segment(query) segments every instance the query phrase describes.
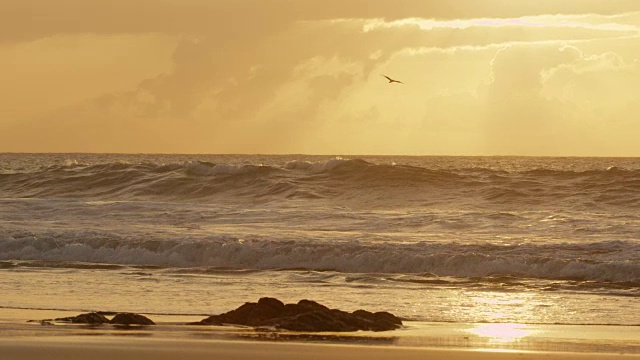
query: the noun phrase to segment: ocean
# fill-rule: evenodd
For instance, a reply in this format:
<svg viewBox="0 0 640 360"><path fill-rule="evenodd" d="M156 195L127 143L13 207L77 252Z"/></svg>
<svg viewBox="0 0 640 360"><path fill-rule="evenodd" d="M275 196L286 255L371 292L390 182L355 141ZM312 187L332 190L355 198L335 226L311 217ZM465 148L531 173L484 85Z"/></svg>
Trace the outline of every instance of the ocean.
<svg viewBox="0 0 640 360"><path fill-rule="evenodd" d="M288 302L309 298L329 306L351 311L358 309L389 311L407 320L440 323L504 323L590 325L640 325L640 158L621 158L326 156L73 154L0 154L0 294L0 308L25 309L126 311L178 315L217 314L267 295Z"/></svg>

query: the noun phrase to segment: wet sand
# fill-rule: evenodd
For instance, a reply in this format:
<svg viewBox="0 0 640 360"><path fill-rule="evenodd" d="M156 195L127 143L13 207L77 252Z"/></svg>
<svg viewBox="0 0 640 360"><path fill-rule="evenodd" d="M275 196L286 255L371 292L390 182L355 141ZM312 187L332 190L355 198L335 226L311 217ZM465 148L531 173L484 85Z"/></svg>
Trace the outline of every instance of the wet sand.
<svg viewBox="0 0 640 360"><path fill-rule="evenodd" d="M285 359L325 360L334 359L371 360L382 359L435 359L468 360L553 359L578 360L583 359L640 359L640 355L552 352L492 351L377 346L357 345L258 342L254 341L223 341L211 340L207 341L131 338L88 338L84 337L54 338L35 338L0 339L0 353L3 359L20 360L70 360L79 359L108 360L115 359L124 360L135 359L174 360L221 359L233 360L248 359L266 360Z"/></svg>
<svg viewBox="0 0 640 360"><path fill-rule="evenodd" d="M92 325L26 322L30 319L43 319L74 315L78 313L54 310L12 309L0 309L0 359L18 360L63 359L151 359L155 360L222 359L365 359L369 360L397 358L408 359L583 359L640 359L640 326L539 325L406 322L404 328L395 331L336 333L302 333L253 329L248 327L183 325L202 317L190 316L148 315L159 325L147 326Z"/></svg>

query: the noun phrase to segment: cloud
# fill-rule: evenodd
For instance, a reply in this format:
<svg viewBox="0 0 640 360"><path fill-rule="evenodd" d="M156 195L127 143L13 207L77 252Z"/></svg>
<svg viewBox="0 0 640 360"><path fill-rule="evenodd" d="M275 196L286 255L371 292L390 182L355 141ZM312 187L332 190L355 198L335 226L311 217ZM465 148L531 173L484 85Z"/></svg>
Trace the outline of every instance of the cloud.
<svg viewBox="0 0 640 360"><path fill-rule="evenodd" d="M482 154L525 155L529 154L550 155L594 155L598 154L621 155L640 152L640 146L632 144L628 134L640 130L640 124L634 116L640 109L640 97L637 92L640 81L640 68L636 62L630 63L617 54L609 52L593 55L587 55L577 47L542 44L536 46L520 44L506 47L497 52L491 63L491 81L479 86L476 91L431 97L427 102L433 111L424 120L424 126L441 131L471 131L479 135L475 139Z"/></svg>
<svg viewBox="0 0 640 360"><path fill-rule="evenodd" d="M0 104L0 123L15 119L16 121L64 107L75 105L84 100L99 97L108 93L120 93L136 88L140 82L159 73L169 71L171 64L170 57L175 47L176 38L148 34L144 35L78 36L55 36L34 42L16 44L9 46L0 47L0 96L3 100Z"/></svg>
<svg viewBox="0 0 640 360"><path fill-rule="evenodd" d="M580 52L580 56L574 61L569 63L564 63L549 69L542 74L543 86L543 94L548 97L554 97L566 102L571 102L592 108L624 105L629 102L637 101L640 97L636 90L640 80L640 65L637 61L627 62L618 53L610 52L593 55L586 55Z"/></svg>
<svg viewBox="0 0 640 360"><path fill-rule="evenodd" d="M405 0L400 7L396 2L378 0L339 2L335 0L212 1L206 0L62 1L8 0L0 4L0 54L10 58L25 45L46 56L65 55L67 69L80 69L90 63L105 64L90 71L97 86L88 87L90 76L70 70L55 81L80 84L63 100L55 86L37 96L8 94L33 112L1 130L0 141L14 146L8 149L25 149L18 139L36 139L40 150L55 149L59 151L296 152L500 153L521 154L580 152L594 139L566 144L566 133L590 139L598 137L580 119L602 123L602 113L621 124L632 120L625 113L636 108L637 83L638 32L640 3L633 1L610 1L574 0L527 3L502 0L477 1ZM403 87L387 86L378 74L385 72L406 81ZM157 46L140 53L130 46L143 46L132 39L155 39ZM85 44L50 47L59 39L88 39ZM66 56L76 45L86 54L100 54L91 59ZM127 39L110 48L102 45L105 38ZM22 61L9 67L13 72L30 69ZM127 80L114 85L110 74L126 75ZM43 106L47 93L57 106ZM45 78L30 77L34 87ZM131 64L154 64L144 70ZM38 67L48 69L46 60ZM556 145L540 147L545 141ZM621 88L625 94L613 96Z"/></svg>
<svg viewBox="0 0 640 360"><path fill-rule="evenodd" d="M345 64L360 63L359 73L349 72L350 80L335 82L333 92L321 91L318 86L307 88L314 92L305 117L311 117L324 95L338 94L356 78L366 79L375 68L386 62L399 51L417 46L439 46L444 48L462 46L480 46L520 40L534 41L551 39L556 40L591 38L595 36L611 36L611 31L583 29L586 33L577 32L569 36L542 29L532 34L524 34L516 28L489 31L476 25L464 29L442 27L425 31L416 26L383 28L362 32L363 20L345 21L296 22L285 29L279 29L253 36L236 34L236 41L220 41L219 34L202 34L197 38L183 38L179 43L172 57L173 65L171 70L140 82L137 91L116 96L131 106L139 102L140 109L131 110L136 114L144 114L148 117L169 117L186 119L204 107L218 112L213 121L226 121L247 120L273 101L282 87L292 87L287 82L300 82L300 76L296 76L293 69L309 69L302 65L314 59L336 59ZM343 41L336 42L336 37ZM374 52L380 55L373 57Z"/></svg>
<svg viewBox="0 0 640 360"><path fill-rule="evenodd" d="M88 33L103 34L143 33L186 34L198 34L219 31L222 38L235 39L245 33L258 33L276 27L299 21L351 18L370 19L382 18L390 20L412 18L439 19L506 18L551 14L595 14L608 15L640 11L640 3L634 0L610 0L605 3L599 0L539 0L535 2L527 2L507 0L487 0L480 2L476 0L433 0L426 2L422 0L404 0L400 2L388 0L357 0L346 2L339 0L275 0L265 1L247 0L221 1L197 0L94 0L89 2L81 0L5 0L0 3L0 42L17 41L29 41L58 34Z"/></svg>

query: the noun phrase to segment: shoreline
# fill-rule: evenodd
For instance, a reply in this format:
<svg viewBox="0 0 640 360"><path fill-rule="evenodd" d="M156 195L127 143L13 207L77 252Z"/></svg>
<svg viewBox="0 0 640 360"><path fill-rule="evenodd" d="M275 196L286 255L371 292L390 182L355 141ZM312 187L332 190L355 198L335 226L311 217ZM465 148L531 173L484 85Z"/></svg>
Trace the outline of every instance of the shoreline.
<svg viewBox="0 0 640 360"><path fill-rule="evenodd" d="M146 356L161 359L158 346L166 348L166 354L173 354L175 349L185 348L191 351L186 359L198 359L201 351L212 356L222 354L210 349L212 343L221 345L225 352L236 348L248 358L255 358L252 354L244 352L244 345L263 349L270 349L277 344L285 348L277 348L279 352L305 348L303 352L316 351L318 346L334 354L320 359L352 356L373 359L381 349L399 356L424 356L428 353L464 358L483 359L481 353L502 354L553 354L553 358L577 359L582 358L600 358L604 354L621 355L640 359L640 327L634 326L562 325L545 325L494 323L436 323L407 321L402 329L378 332L364 331L337 333L308 333L235 326L183 325L187 322L199 319L193 316L153 316L153 320L159 325L145 326L62 324L50 325L26 321L78 314L74 312L57 311L0 309L0 355L10 352L16 356L9 359L35 359L34 349L61 354L60 359L67 359L69 354L83 348L110 356L102 347L121 349L123 359ZM533 359L542 358L538 355L526 355ZM342 347L355 347L345 353ZM257 359L271 359L266 355Z"/></svg>
<svg viewBox="0 0 640 360"><path fill-rule="evenodd" d="M370 360L396 358L408 359L441 358L457 360L468 359L475 360L496 359L500 360L519 359L537 360L542 359L564 359L569 360L592 359L640 359L640 354L585 353L561 352L501 351L497 350L422 348L361 345L298 343L294 342L281 343L271 342L214 340L190 340L184 339L176 340L121 337L99 338L92 337L42 338L28 338L8 339L0 338L0 353L12 360L26 360L43 359L54 360L63 359L67 360L92 358L97 360L117 358L122 360L148 358L156 360L174 359L191 360L217 358L232 360L237 359L254 359L263 360L304 358L310 360L341 359L365 359Z"/></svg>

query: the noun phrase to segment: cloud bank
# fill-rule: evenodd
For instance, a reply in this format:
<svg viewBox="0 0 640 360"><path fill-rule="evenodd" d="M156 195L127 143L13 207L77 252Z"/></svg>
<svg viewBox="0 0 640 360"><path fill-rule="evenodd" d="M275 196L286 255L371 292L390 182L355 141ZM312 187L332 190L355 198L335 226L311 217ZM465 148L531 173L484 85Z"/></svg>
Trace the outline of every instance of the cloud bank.
<svg viewBox="0 0 640 360"><path fill-rule="evenodd" d="M480 6L477 1L403 1L403 6L379 0L363 2L260 0L180 1L23 1L7 0L0 5L0 78L7 79L0 87L0 94L6 101L0 104L0 151L242 153L402 154L437 155L571 155L640 156L640 146L632 135L640 129L640 123L634 115L640 110L640 46L640 4L635 1L539 1L525 5L503 0L491 0ZM404 80L405 85L387 85L382 73Z"/></svg>

